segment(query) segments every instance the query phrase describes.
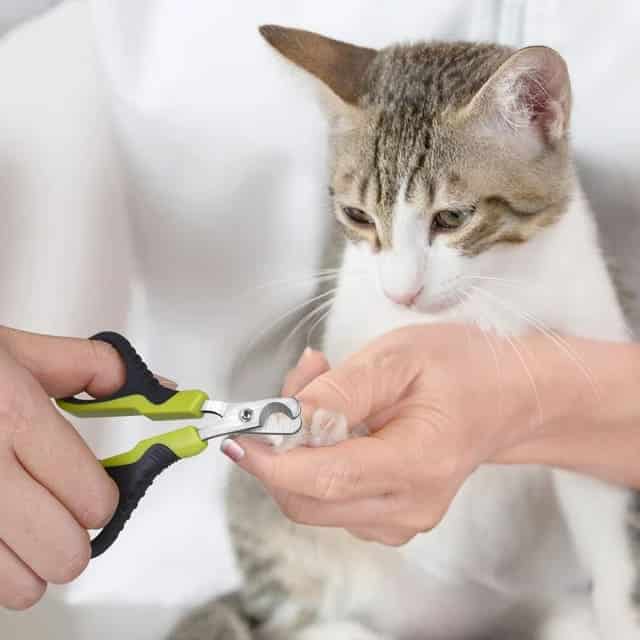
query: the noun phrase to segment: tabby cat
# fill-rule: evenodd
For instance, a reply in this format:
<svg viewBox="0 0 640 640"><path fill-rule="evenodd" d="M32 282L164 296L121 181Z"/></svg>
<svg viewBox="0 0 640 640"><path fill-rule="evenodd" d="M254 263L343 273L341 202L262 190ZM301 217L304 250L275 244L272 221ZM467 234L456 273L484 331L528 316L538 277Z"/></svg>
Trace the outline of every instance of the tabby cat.
<svg viewBox="0 0 640 640"><path fill-rule="evenodd" d="M604 339L623 340L631 337L601 253L592 214L576 177L568 140L572 93L566 64L556 51L539 45L518 50L492 44L428 42L373 50L303 31L267 25L260 30L268 42L321 86L331 127L330 193L335 217L347 236L337 294L327 324L323 348L331 363L337 363L374 337L402 325L446 321L471 323L513 337L535 328ZM530 638L552 640L639 640L640 630L634 592L638 575L630 535L631 493L573 473L536 467L502 467L486 465L469 478L440 525L398 549L361 541L339 530L300 526L287 521L259 486L242 472L234 471L229 488L229 516L232 539L245 582L242 590L203 609L184 620L174 635L182 640L260 639L271 640L457 640Z"/></svg>

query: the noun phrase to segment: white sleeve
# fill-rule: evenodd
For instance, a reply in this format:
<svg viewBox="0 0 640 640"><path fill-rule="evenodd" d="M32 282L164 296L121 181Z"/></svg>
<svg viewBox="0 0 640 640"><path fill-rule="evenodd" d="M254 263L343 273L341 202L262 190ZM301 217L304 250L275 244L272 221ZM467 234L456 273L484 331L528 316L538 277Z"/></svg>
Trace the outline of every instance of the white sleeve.
<svg viewBox="0 0 640 640"><path fill-rule="evenodd" d="M5 34L14 27L27 20L59 4L63 0L4 0L0 5L0 36Z"/></svg>

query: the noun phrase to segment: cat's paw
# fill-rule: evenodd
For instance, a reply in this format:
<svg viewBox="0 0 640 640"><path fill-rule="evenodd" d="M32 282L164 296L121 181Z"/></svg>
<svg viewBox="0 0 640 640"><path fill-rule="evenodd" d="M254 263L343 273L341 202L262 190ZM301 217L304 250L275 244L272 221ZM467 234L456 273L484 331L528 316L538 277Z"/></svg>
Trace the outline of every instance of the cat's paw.
<svg viewBox="0 0 640 640"><path fill-rule="evenodd" d="M349 437L349 433L347 419L343 414L323 409L317 409L313 414L310 425L308 426L307 445L312 447L329 446L345 440Z"/></svg>
<svg viewBox="0 0 640 640"><path fill-rule="evenodd" d="M349 438L367 435L369 430L363 425L349 428L346 416L340 413L318 408L313 414L310 421L304 424L302 428L297 434L289 436L276 435L266 436L259 436L261 440L270 444L278 451L286 451L301 446L317 447L334 445ZM280 421L285 421L289 419L282 414L272 414L266 424L266 429L276 431L286 425Z"/></svg>
<svg viewBox="0 0 640 640"><path fill-rule="evenodd" d="M305 444L306 440L305 425L295 434L291 435L270 435L258 434L254 436L263 442L270 445L278 451L285 451ZM288 431L290 418L282 413L274 413L268 417L264 426L266 431Z"/></svg>

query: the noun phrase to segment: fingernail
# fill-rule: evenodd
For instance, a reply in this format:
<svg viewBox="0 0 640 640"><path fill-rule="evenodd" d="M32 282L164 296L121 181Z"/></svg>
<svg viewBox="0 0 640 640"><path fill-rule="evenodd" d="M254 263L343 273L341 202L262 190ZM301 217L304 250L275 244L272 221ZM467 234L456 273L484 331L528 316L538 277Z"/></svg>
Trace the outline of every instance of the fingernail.
<svg viewBox="0 0 640 640"><path fill-rule="evenodd" d="M168 378L154 374L155 379L163 386L170 388L176 389L178 387L178 383Z"/></svg>
<svg viewBox="0 0 640 640"><path fill-rule="evenodd" d="M221 451L234 462L237 462L244 457L245 453L244 449L236 442L232 438L227 438L221 442Z"/></svg>
<svg viewBox="0 0 640 640"><path fill-rule="evenodd" d="M301 364L302 362L313 354L313 349L312 351L311 347L307 346L303 351L298 361L298 364Z"/></svg>

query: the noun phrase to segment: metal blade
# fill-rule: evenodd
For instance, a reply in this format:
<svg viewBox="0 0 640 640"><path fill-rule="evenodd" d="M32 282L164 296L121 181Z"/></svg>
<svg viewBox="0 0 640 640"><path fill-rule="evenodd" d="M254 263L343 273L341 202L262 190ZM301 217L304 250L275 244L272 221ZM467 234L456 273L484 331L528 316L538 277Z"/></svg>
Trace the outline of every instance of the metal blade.
<svg viewBox="0 0 640 640"><path fill-rule="evenodd" d="M302 426L301 406L295 398L272 398L259 401L235 403L229 403L218 401L206 401L202 407L202 412L219 418L215 423L198 428L202 440L233 435L245 434L278 435L292 435L298 432ZM276 428L265 429L268 418L275 414L284 414L289 420L279 422Z"/></svg>

